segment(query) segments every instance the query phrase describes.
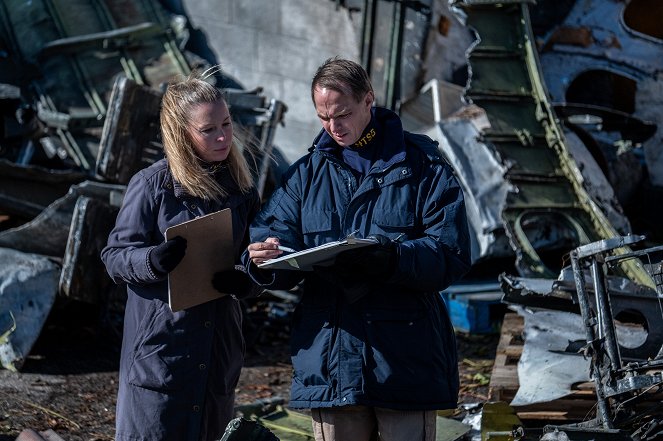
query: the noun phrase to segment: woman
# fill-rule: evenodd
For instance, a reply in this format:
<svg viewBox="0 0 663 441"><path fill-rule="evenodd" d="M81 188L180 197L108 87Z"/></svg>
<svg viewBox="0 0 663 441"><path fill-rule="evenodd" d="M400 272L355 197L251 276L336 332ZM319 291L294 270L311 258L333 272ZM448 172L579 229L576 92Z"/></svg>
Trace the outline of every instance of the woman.
<svg viewBox="0 0 663 441"><path fill-rule="evenodd" d="M233 137L233 127L228 108L219 90L204 80L206 76L195 73L170 83L163 97L160 119L165 158L137 173L129 183L116 222L101 256L109 274L116 283L126 283L128 291L120 365L116 428L116 440L215 440L221 437L228 422L233 417L234 391L243 361L244 343L241 331L241 310L237 298L254 293L254 286L241 268L214 274L213 286L221 292L234 294L174 313L169 309L167 274L175 268L186 252L186 242L181 236L164 242L164 232L169 227L226 208L232 211L235 262L248 245L248 225L259 208L259 198L237 139Z"/></svg>

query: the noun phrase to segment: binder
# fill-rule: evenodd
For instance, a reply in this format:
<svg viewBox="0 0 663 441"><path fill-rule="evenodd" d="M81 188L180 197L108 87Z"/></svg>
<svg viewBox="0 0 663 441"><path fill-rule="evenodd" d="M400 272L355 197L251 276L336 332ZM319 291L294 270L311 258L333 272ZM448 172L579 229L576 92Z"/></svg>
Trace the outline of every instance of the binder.
<svg viewBox="0 0 663 441"><path fill-rule="evenodd" d="M332 264L339 253L349 250L377 244L379 242L374 238L357 238L350 234L344 239L327 243L304 250L293 253L284 254L277 258L268 260L258 265L258 268L267 269L299 270L304 271L313 271L313 265L328 266Z"/></svg>

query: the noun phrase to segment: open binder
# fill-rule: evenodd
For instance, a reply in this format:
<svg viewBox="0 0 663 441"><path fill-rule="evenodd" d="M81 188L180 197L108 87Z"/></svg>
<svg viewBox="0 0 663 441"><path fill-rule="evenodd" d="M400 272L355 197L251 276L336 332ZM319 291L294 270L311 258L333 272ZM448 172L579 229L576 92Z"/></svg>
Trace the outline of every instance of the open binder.
<svg viewBox="0 0 663 441"><path fill-rule="evenodd" d="M313 271L313 265L322 266L328 266L332 264L339 253L349 250L377 244L379 242L374 238L357 238L350 234L344 239L327 243L304 250L293 253L287 253L277 258L268 260L257 266L262 269L279 269L290 270Z"/></svg>

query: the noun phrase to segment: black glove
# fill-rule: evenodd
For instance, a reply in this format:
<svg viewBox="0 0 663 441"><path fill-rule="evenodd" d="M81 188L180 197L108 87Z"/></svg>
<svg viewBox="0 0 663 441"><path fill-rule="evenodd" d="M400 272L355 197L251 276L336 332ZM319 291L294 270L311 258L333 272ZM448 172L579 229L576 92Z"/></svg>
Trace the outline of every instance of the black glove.
<svg viewBox="0 0 663 441"><path fill-rule="evenodd" d="M348 303L353 303L369 293L373 284L364 276L358 273L349 272L344 268L337 265L327 266L320 266L314 265L313 269L317 276L330 286L335 287L342 295Z"/></svg>
<svg viewBox="0 0 663 441"><path fill-rule="evenodd" d="M215 273L212 280L213 287L219 292L227 294L232 294L238 297L244 297L250 294L250 292L253 287L253 283L249 275L242 271L237 269L234 269L217 272Z"/></svg>
<svg viewBox="0 0 663 441"><path fill-rule="evenodd" d="M383 235L378 234L374 236L378 243L376 244L342 252L337 257L334 265L337 269L360 278L371 277L387 278L392 274L396 268L398 259L398 244Z"/></svg>
<svg viewBox="0 0 663 441"><path fill-rule="evenodd" d="M163 243L162 243L151 250L149 254L149 260L152 267L158 275L164 275L172 271L181 261L184 257L187 245L187 240L180 236L177 236Z"/></svg>

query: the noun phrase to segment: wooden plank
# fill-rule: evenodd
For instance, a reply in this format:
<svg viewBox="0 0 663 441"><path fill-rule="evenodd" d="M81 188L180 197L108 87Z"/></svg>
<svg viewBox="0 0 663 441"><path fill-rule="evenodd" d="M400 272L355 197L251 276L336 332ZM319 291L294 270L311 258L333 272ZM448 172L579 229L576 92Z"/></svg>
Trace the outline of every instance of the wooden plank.
<svg viewBox="0 0 663 441"><path fill-rule="evenodd" d="M510 401L513 397L518 389L519 385L517 369L517 364L522 352L522 333L524 326L524 319L516 313L506 313L503 320L500 337L496 351L496 355L489 386L489 399L493 401Z"/></svg>

